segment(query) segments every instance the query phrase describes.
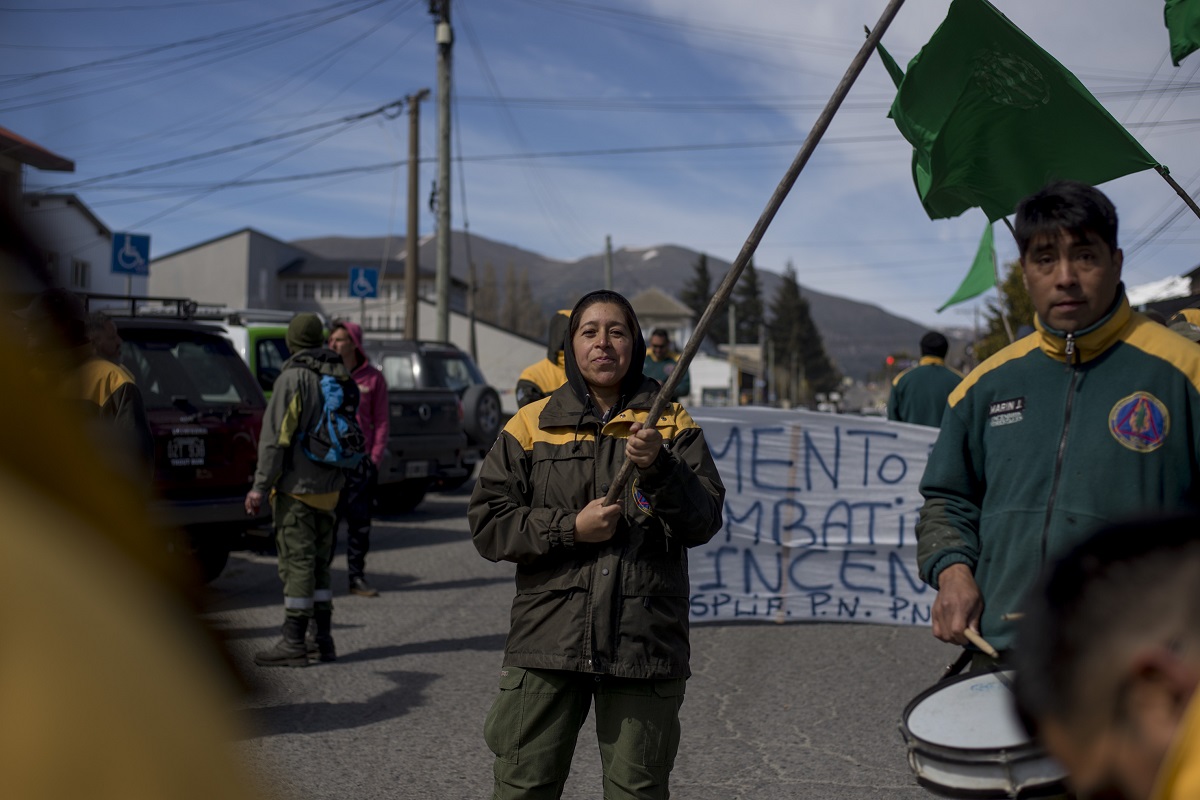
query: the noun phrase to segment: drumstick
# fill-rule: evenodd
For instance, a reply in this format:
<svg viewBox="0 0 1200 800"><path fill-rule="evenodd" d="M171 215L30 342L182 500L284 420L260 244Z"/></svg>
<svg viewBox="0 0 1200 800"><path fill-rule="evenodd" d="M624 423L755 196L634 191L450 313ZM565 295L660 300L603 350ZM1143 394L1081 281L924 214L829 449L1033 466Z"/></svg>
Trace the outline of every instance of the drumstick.
<svg viewBox="0 0 1200 800"><path fill-rule="evenodd" d="M1017 621L1023 619L1025 613L1021 612L1013 612L1002 615L1001 619L1004 621Z"/></svg>
<svg viewBox="0 0 1200 800"><path fill-rule="evenodd" d="M984 653L994 659L999 660L1000 655L991 644L973 629L968 627L964 631L964 635L967 639Z"/></svg>

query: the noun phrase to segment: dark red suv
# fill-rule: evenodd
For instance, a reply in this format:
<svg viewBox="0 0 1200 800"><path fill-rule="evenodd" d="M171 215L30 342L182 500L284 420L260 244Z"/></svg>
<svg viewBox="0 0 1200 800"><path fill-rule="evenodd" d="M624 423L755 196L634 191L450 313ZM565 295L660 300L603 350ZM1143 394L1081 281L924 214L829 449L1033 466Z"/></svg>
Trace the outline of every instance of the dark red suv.
<svg viewBox="0 0 1200 800"><path fill-rule="evenodd" d="M186 531L207 581L216 577L225 566L230 549L236 546L247 527L269 523L267 510L258 518L248 518L244 510L244 497L251 486L257 459L257 443L266 403L261 388L219 327L184 318L172 319L121 315L108 308L122 338L121 363L131 372L143 396L155 443L155 486L158 504L166 522Z"/></svg>

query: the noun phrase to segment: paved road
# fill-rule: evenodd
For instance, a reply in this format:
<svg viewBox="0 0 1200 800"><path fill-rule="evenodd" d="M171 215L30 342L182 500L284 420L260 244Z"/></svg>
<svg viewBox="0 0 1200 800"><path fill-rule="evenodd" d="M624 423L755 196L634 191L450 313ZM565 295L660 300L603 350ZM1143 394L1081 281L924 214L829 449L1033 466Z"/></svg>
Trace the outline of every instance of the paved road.
<svg viewBox="0 0 1200 800"><path fill-rule="evenodd" d="M376 521L367 573L383 594L374 599L345 596L345 560L340 554L334 564L335 628L340 661L301 669L260 669L251 664L252 654L277 638L283 610L273 556L236 553L225 573L211 585L206 617L227 635L235 659L253 684L242 710L251 733L239 746L249 761L289 798L490 798L491 757L482 740L482 722L495 691L512 591L512 567L483 561L470 543L465 517L468 488L452 494L430 495L414 514ZM789 800L797 798L927 798L907 766L897 725L906 702L932 683L954 650L935 642L926 630L872 625L739 623L699 625L693 628L693 671L682 712L683 740L672 783L673 795L684 800ZM582 732L565 798L600 798L599 760L590 719Z"/></svg>

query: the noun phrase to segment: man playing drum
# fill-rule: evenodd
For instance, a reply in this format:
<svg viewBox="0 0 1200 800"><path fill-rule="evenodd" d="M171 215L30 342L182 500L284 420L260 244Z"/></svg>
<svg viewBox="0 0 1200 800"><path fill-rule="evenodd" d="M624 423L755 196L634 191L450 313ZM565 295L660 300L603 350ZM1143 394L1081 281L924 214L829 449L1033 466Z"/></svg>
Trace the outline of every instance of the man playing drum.
<svg viewBox="0 0 1200 800"><path fill-rule="evenodd" d="M972 371L950 395L942 426L920 486L925 501L917 525L919 569L922 579L939 591L932 610L933 635L944 641L967 646L969 628L1001 651L1011 647L1015 624L1010 617L1047 559L1062 553L1111 518L1198 503L1200 491L1200 347L1131 310L1121 280L1123 254L1117 245L1117 215L1109 199L1090 185L1064 181L1051 184L1018 203L1014 226L1025 285L1036 312L1035 332L1006 347Z"/></svg>
<svg viewBox="0 0 1200 800"><path fill-rule="evenodd" d="M1081 798L1180 800L1200 796L1200 700L1195 699L1200 677L1200 517L1188 516L1109 527L1075 548L1053 566L1029 598L1014 649L1017 703L1024 723L1068 771L1071 785Z"/></svg>

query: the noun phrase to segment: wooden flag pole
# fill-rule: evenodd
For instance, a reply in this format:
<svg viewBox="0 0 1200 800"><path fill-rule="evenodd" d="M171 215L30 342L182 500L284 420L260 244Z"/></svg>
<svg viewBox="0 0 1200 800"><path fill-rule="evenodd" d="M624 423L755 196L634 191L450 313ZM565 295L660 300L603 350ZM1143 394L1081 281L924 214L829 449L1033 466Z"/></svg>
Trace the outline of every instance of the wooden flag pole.
<svg viewBox="0 0 1200 800"><path fill-rule="evenodd" d="M835 114L905 0L890 0L876 26L872 29L821 113L785 175L775 190L728 272L710 301L679 358L678 363L652 403L645 425L649 427L655 425L699 348L718 309L728 300L739 277L754 254L766 231L831 122ZM634 467L632 461L626 460L607 491L604 504L611 505L620 497Z"/></svg>
<svg viewBox="0 0 1200 800"><path fill-rule="evenodd" d="M1200 218L1200 208L1195 201L1170 175L1166 167L1159 165L1154 169L1176 192L1184 201L1187 206Z"/></svg>

